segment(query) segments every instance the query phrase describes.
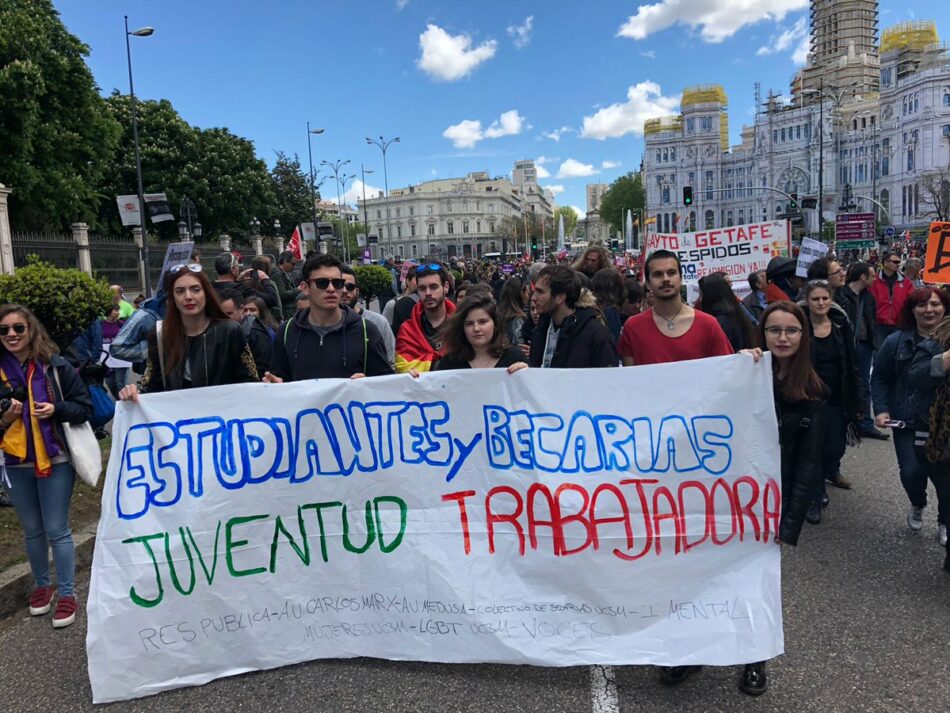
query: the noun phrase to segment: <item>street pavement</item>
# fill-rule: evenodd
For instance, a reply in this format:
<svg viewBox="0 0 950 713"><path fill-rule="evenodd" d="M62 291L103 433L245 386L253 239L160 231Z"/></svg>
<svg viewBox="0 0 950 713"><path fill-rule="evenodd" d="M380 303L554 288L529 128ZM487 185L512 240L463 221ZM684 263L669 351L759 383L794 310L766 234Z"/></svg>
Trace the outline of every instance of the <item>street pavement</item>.
<svg viewBox="0 0 950 713"><path fill-rule="evenodd" d="M936 541L936 503L925 511L925 529L915 535L905 526L906 498L900 486L891 442L869 442L849 451L842 471L856 483L853 491L831 490L831 504L821 525L805 527L799 548L783 548L783 578L786 654L769 664L770 692L755 700L737 692L738 667L708 667L674 690L660 684L654 667L620 667L605 670L576 667L560 669L493 665L441 665L362 659L320 661L218 680L201 687L175 690L144 699L93 707L86 671L84 615L69 629L53 631L48 616L32 619L24 611L0 625L0 711L220 711L295 710L339 712L410 711L441 713L452 711L527 713L641 711L865 711L930 713L950 710L950 656L950 574L941 570L943 554ZM78 578L83 612L89 575Z"/></svg>

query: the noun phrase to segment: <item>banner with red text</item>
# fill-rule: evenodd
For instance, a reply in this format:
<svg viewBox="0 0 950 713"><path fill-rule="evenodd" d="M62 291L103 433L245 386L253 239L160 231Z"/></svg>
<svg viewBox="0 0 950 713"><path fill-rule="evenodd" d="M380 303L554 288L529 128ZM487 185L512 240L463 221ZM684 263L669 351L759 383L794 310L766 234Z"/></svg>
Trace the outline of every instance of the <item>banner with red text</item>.
<svg viewBox="0 0 950 713"><path fill-rule="evenodd" d="M364 656L435 662L486 662L556 666L591 664L729 665L769 659L783 653L779 547L775 543L781 511L781 476L770 363L739 355L677 364L572 371L484 369L372 378L216 387L142 396L140 405L118 403L88 599L88 664L94 702L128 699L240 673L315 659Z"/></svg>
<svg viewBox="0 0 950 713"><path fill-rule="evenodd" d="M731 279L737 295L741 297L749 293L748 276L751 272L766 269L768 263L775 255L790 255L790 228L787 219L769 222L748 224L688 233L660 233L647 235L645 251L647 255L658 249L665 249L679 254L683 270L683 280L691 296L696 292L699 278L714 272L725 272Z"/></svg>

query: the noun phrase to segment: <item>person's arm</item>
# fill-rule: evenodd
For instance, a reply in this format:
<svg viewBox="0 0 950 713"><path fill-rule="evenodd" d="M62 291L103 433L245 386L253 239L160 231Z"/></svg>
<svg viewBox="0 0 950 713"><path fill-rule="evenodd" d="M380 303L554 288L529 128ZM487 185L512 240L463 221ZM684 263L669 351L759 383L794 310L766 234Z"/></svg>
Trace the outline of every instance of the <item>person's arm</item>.
<svg viewBox="0 0 950 713"><path fill-rule="evenodd" d="M74 369L68 365L63 368L49 367L55 369L61 389L62 400L54 402L54 410L51 418L62 423L79 424L88 421L92 413L92 404L88 389Z"/></svg>
<svg viewBox="0 0 950 713"><path fill-rule="evenodd" d="M871 399L874 407L875 414L890 414L892 407L890 403L891 390L896 380L895 359L900 337L900 332L891 335L886 339L874 358L870 382Z"/></svg>
<svg viewBox="0 0 950 713"><path fill-rule="evenodd" d="M379 330L374 324L366 321L365 325L369 342L367 346L366 364L364 366L364 372L366 376L376 376L387 375L395 373L393 365L389 361L384 342Z"/></svg>

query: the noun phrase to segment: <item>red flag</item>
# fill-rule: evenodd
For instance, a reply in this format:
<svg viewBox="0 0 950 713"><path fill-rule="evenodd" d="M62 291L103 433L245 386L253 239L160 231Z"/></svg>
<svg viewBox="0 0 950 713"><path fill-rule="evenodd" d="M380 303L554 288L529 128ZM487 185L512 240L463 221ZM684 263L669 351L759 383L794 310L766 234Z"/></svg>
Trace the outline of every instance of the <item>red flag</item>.
<svg viewBox="0 0 950 713"><path fill-rule="evenodd" d="M293 233L287 246L287 250L293 253L297 260L302 260L303 258L301 237L299 230L299 226L295 226Z"/></svg>

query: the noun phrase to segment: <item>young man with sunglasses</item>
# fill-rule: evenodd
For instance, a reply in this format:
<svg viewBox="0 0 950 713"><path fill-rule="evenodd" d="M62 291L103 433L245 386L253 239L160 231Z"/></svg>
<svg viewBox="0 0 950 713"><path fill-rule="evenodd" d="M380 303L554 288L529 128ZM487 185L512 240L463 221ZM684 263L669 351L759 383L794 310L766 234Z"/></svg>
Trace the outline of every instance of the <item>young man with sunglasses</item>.
<svg viewBox="0 0 950 713"><path fill-rule="evenodd" d="M352 378L390 374L394 372L387 359L384 342L376 326L361 316L345 302L345 282L340 261L332 255L315 255L305 262L302 272L303 279L308 286L309 309L300 311L280 326L275 340L270 369L264 376L263 381L273 383L319 378Z"/></svg>
<svg viewBox="0 0 950 713"><path fill-rule="evenodd" d="M364 309L359 306L360 292L355 272L349 265L342 265L341 270L344 281L343 302L349 306L368 322L374 324L382 336L388 360L391 366L394 366L396 341L391 326L383 315L370 309Z"/></svg>
<svg viewBox="0 0 950 713"><path fill-rule="evenodd" d="M897 252L891 250L886 252L881 262L882 272L872 283L869 289L870 294L874 297L876 304L876 325L875 330L876 342L882 344L885 338L898 329L898 323L903 305L908 296L915 288L913 282L902 275L899 270L901 258Z"/></svg>
<svg viewBox="0 0 950 713"><path fill-rule="evenodd" d="M426 262L415 268L416 286L420 300L413 308L409 317L400 327L396 339L395 369L397 373L407 373L411 369L421 372L429 371L434 363L443 356L443 347L440 328L447 317L456 311L455 304L447 299L450 288L450 283L447 270L440 264L432 262Z"/></svg>

